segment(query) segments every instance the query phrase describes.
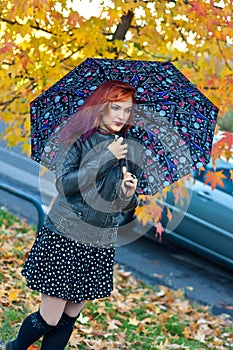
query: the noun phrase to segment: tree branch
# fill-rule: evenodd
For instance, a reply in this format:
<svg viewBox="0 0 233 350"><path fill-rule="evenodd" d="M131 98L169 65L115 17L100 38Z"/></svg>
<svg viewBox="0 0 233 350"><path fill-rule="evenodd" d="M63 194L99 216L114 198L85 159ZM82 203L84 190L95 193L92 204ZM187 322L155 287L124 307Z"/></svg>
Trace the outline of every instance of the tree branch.
<svg viewBox="0 0 233 350"><path fill-rule="evenodd" d="M214 87L204 86L203 89L206 90L218 90L218 87Z"/></svg>
<svg viewBox="0 0 233 350"><path fill-rule="evenodd" d="M229 64L220 45L219 39L215 39L217 40L217 44L220 52L226 65L231 72L233 70L231 66Z"/></svg>
<svg viewBox="0 0 233 350"><path fill-rule="evenodd" d="M46 29L42 28L37 24L37 26L31 25L30 27L34 29L39 30L52 35L58 35Z"/></svg>
<svg viewBox="0 0 233 350"><path fill-rule="evenodd" d="M9 24L12 25L16 24L21 25L21 24L16 21L12 21L2 17L0 17L0 20Z"/></svg>
<svg viewBox="0 0 233 350"><path fill-rule="evenodd" d="M78 52L83 48L85 47L85 45L81 45L83 46L80 46L77 50L73 51L66 57L60 60L60 63L62 63L67 60L73 55Z"/></svg>
<svg viewBox="0 0 233 350"><path fill-rule="evenodd" d="M135 29L136 29L137 35L140 36L140 29L144 27L142 25L141 27L137 25L134 26L130 25L130 28Z"/></svg>
<svg viewBox="0 0 233 350"><path fill-rule="evenodd" d="M3 102L0 101L0 106L4 106L2 109L2 111L5 111L8 106L16 100L20 98L21 94L19 94L15 96L11 99L7 101Z"/></svg>
<svg viewBox="0 0 233 350"><path fill-rule="evenodd" d="M11 66L15 65L15 58L12 62L8 62L4 61L3 60L2 65L6 65Z"/></svg>
<svg viewBox="0 0 233 350"><path fill-rule="evenodd" d="M46 29L42 28L39 26L37 20L36 22L37 26L33 25L30 25L30 29L31 28L45 32L52 35L57 35L52 32ZM5 22L11 25L15 25L24 26L24 24L22 24L15 20L16 21L12 21L8 19L1 17L0 16L0 20L3 22Z"/></svg>

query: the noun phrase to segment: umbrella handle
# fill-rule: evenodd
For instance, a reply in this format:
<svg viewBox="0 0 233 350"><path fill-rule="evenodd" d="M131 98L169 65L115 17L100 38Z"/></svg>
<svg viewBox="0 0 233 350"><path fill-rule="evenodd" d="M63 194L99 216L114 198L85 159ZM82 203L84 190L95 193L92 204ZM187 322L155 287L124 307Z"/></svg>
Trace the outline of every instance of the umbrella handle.
<svg viewBox="0 0 233 350"><path fill-rule="evenodd" d="M128 171L128 159L126 154L126 157L120 160L121 169L124 165L126 167L126 171ZM120 137L119 135L115 135L115 140L116 140ZM126 137L124 136L123 135L124 143L126 143Z"/></svg>
<svg viewBox="0 0 233 350"><path fill-rule="evenodd" d="M119 160L120 165L121 169L124 165L126 167L126 171L128 171L128 164L127 157ZM123 178L123 175L122 176Z"/></svg>

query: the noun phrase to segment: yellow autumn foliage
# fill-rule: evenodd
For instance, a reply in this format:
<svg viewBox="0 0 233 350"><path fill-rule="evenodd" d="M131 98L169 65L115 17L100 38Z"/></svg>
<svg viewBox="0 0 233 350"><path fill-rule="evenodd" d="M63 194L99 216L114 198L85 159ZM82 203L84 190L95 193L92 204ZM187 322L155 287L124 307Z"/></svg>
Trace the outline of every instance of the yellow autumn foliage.
<svg viewBox="0 0 233 350"><path fill-rule="evenodd" d="M219 119L233 107L233 73L232 50L233 41L232 0L224 0L217 2L210 0L179 0L163 1L123 0L100 2L98 14L88 18L88 11L89 1L81 1L86 7L87 18L83 17L74 6L75 2L63 0L30 0L23 2L19 0L6 0L0 2L0 67L0 103L1 113L0 118L8 126L2 136L7 140L9 146L14 146L20 143L24 151L29 153L30 126L29 119L29 103L87 57L102 57L109 58L172 61L211 101L220 108Z"/></svg>

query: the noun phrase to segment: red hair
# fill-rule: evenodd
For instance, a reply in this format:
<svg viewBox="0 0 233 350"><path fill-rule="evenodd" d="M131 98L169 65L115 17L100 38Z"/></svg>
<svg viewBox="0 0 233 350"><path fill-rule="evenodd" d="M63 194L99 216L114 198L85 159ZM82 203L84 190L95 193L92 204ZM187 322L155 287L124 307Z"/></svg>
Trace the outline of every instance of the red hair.
<svg viewBox="0 0 233 350"><path fill-rule="evenodd" d="M110 106L110 102L116 102L123 101L128 97L132 96L132 101L134 105L136 102L135 96L136 92L135 88L128 83L116 80L110 80L103 83L87 98L82 106L78 108L78 109L68 121L64 128L60 131L59 141L67 144L71 144L77 140L80 135L83 142L92 134L98 129L101 115L107 111ZM126 132L130 127L133 123L133 113L131 112L129 119L126 125L122 128L121 132Z"/></svg>

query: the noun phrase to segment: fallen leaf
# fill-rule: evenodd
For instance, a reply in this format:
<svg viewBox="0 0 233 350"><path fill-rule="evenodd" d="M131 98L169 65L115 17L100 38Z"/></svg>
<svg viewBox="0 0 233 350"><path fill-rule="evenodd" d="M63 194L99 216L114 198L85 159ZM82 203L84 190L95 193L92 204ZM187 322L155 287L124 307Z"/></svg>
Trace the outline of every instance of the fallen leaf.
<svg viewBox="0 0 233 350"><path fill-rule="evenodd" d="M108 323L107 329L110 330L118 329L120 325L121 327L122 325L122 323L118 320L114 319L109 322Z"/></svg>
<svg viewBox="0 0 233 350"><path fill-rule="evenodd" d="M78 322L82 324L86 324L90 321L89 317L85 317L82 312L81 314L80 312L80 315L78 319Z"/></svg>
<svg viewBox="0 0 233 350"><path fill-rule="evenodd" d="M85 334L91 334L93 332L92 327L89 326L87 327L83 325L79 325L78 327L81 332Z"/></svg>
<svg viewBox="0 0 233 350"><path fill-rule="evenodd" d="M152 288L134 277L131 271L125 271L123 266L114 265L114 278L115 288L109 297L95 301L88 301L77 322L69 342L69 348L75 350L84 347L88 350L121 350L149 348L163 350L176 349L179 336L166 329L168 323L175 327L181 324L185 326L182 333L189 345L179 344L179 349L189 349L194 340L204 341L204 348L220 350L229 348L232 343L232 322L229 315L225 314L214 316L209 313L211 307L200 305L195 308L185 296L183 290L174 290L162 285ZM33 312L39 308L40 295L25 287L20 271L23 261L22 256L26 255L35 237L35 233L30 227L25 231L25 223L12 222L9 226L6 220L0 228L0 234L3 238L0 248L0 260L3 283L4 288L0 289L1 307L1 318L5 318L5 310L10 309L21 315L25 314L25 310ZM19 321L7 318L13 330ZM231 311L232 306L224 304L225 309ZM38 346L32 345L29 350L38 350ZM21 232L23 227L26 234ZM186 288L192 290L191 285Z"/></svg>
<svg viewBox="0 0 233 350"><path fill-rule="evenodd" d="M36 350L40 348L40 346L36 346L33 344L26 350Z"/></svg>
<svg viewBox="0 0 233 350"><path fill-rule="evenodd" d="M140 321L135 317L137 316L134 316L134 317L130 319L129 324L131 325L135 325L136 326L140 324L142 322Z"/></svg>

